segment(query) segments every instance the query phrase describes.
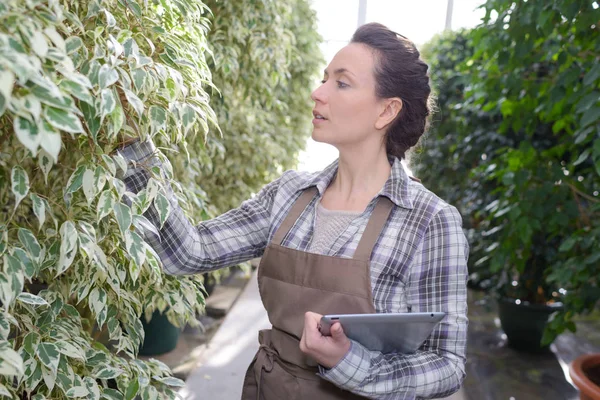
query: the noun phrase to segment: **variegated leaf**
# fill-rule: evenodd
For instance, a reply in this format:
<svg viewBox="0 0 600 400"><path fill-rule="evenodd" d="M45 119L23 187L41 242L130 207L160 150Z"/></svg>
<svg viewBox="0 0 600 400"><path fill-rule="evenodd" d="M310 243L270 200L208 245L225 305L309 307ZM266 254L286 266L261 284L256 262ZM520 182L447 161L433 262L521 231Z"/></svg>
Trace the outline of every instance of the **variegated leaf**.
<svg viewBox="0 0 600 400"><path fill-rule="evenodd" d="M107 312L106 311L106 307L107 295L104 289L96 287L90 293L88 300L90 308L96 314L96 318L99 326L103 325L105 321Z"/></svg>
<svg viewBox="0 0 600 400"><path fill-rule="evenodd" d="M23 375L24 371L23 361L20 355L14 350L9 342L5 340L0 340L0 375L14 376L19 377Z"/></svg>
<svg viewBox="0 0 600 400"><path fill-rule="evenodd" d="M17 296L17 300L27 304L37 306L44 305L48 305L48 303L41 297L25 292L22 293Z"/></svg>
<svg viewBox="0 0 600 400"><path fill-rule="evenodd" d="M124 175L127 171L127 163L123 156L119 153L117 151L117 153L113 155L113 159L122 171Z"/></svg>
<svg viewBox="0 0 600 400"><path fill-rule="evenodd" d="M66 393L66 396L70 398L84 398L88 396L89 392L87 388L82 386L71 387Z"/></svg>
<svg viewBox="0 0 600 400"><path fill-rule="evenodd" d="M89 207L92 202L95 196L95 191L94 172L90 169L86 169L83 175L82 185L84 194L86 198Z"/></svg>
<svg viewBox="0 0 600 400"><path fill-rule="evenodd" d="M37 346L36 353L41 363L51 370L53 374L56 374L60 360L60 354L57 347L54 343L42 342Z"/></svg>
<svg viewBox="0 0 600 400"><path fill-rule="evenodd" d="M15 196L15 209L19 205L23 198L25 198L28 193L30 188L29 183L29 178L27 174L23 168L19 166L13 166L11 174L11 178L12 186L11 184L12 191Z"/></svg>
<svg viewBox="0 0 600 400"><path fill-rule="evenodd" d="M72 112L65 110L52 107L44 107L44 117L48 123L57 129L63 131L71 133L83 133L84 131L82 124L78 117Z"/></svg>
<svg viewBox="0 0 600 400"><path fill-rule="evenodd" d="M119 202L114 205L113 209L120 229L122 234L125 235L126 231L127 233L132 223L132 215L130 207L125 204Z"/></svg>
<svg viewBox="0 0 600 400"><path fill-rule="evenodd" d="M38 155L38 164L44 175L44 179L46 184L48 183L48 174L54 164L53 159L49 153L48 153L44 150L42 150Z"/></svg>
<svg viewBox="0 0 600 400"><path fill-rule="evenodd" d="M101 193L98 201L97 210L97 219L100 220L106 216L112 211L114 206L115 206L116 200L112 191L110 190L106 190Z"/></svg>
<svg viewBox="0 0 600 400"><path fill-rule="evenodd" d="M32 232L27 229L23 228L18 228L18 236L20 241L23 245L27 251L33 258L35 260L39 260L41 253L41 248L36 238L32 233Z"/></svg>
<svg viewBox="0 0 600 400"><path fill-rule="evenodd" d="M102 158L105 164L112 176L115 176L116 174L116 167L115 163L112 158L105 154L104 155L103 153Z"/></svg>
<svg viewBox="0 0 600 400"><path fill-rule="evenodd" d="M77 252L78 235L74 224L70 221L65 221L60 228L61 241L60 252L60 257L57 266L57 276L61 274L70 267L73 261Z"/></svg>
<svg viewBox="0 0 600 400"><path fill-rule="evenodd" d="M171 211L170 204L166 196L159 192L154 200L154 204L159 216L160 225L161 230Z"/></svg>
<svg viewBox="0 0 600 400"><path fill-rule="evenodd" d="M34 213L38 219L39 224L38 228L38 232L41 229L45 221L45 206L44 202L38 195L34 193L30 193L30 197L32 201L33 205L33 209Z"/></svg>
<svg viewBox="0 0 600 400"><path fill-rule="evenodd" d="M23 117L18 116L13 119L13 125L14 131L18 139L34 156L37 154L38 148L42 140L42 136L39 131L37 124Z"/></svg>
<svg viewBox="0 0 600 400"><path fill-rule="evenodd" d="M64 340L55 342L55 344L59 352L69 357L79 359L85 361L85 355L83 351L77 346Z"/></svg>

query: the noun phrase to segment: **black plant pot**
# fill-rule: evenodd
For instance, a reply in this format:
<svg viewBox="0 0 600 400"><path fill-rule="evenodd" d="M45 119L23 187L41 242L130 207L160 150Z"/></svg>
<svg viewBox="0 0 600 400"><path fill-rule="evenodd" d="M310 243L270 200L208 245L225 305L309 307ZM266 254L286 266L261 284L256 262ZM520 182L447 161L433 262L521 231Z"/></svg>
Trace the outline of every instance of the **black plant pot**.
<svg viewBox="0 0 600 400"><path fill-rule="evenodd" d="M543 352L548 350L549 345L543 346L541 344L543 334L551 314L555 312L563 309L562 303L555 303L550 305L540 304L531 304L527 302L522 302L518 304L516 300L511 298L501 297L498 301L499 316L502 328L508 338L508 345L517 350L529 352Z"/></svg>
<svg viewBox="0 0 600 400"><path fill-rule="evenodd" d="M153 314L149 323L146 323L145 319L142 315L141 321L145 332L145 339L139 351L140 355L148 356L164 354L175 349L180 335L180 329L170 323L165 315L156 310Z"/></svg>

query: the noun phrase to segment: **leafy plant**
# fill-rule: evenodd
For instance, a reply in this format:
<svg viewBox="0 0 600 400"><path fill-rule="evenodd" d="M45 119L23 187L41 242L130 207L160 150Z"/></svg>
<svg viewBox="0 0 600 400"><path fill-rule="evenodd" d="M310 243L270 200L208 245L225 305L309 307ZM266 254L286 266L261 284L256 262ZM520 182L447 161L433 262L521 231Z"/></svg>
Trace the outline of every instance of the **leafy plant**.
<svg viewBox="0 0 600 400"><path fill-rule="evenodd" d="M209 160L190 160L192 169L197 171L197 180L206 192L212 211L218 213L237 207L265 184L279 176L282 172L295 166L299 151L303 149L311 130L311 112L313 103L310 97L311 91L317 81L317 74L324 62L319 47L321 39L316 29L316 17L307 0L269 1L254 2L251 8L245 2L209 0L205 2L214 13L213 28L209 34L209 40L214 51L213 80L221 94L213 94L211 102L217 114L219 123L223 131L223 139L210 137L208 146L211 152Z"/></svg>
<svg viewBox="0 0 600 400"><path fill-rule="evenodd" d="M216 124L215 116L208 104L211 74L206 61L207 7L198 0L163 0L149 3L126 0L90 1L10 0L0 3L0 223L0 395L16 398L28 397L33 399L78 397L116 399L175 397L174 387L183 385L157 360L145 362L136 359L137 350L145 335L139 317L156 309L165 312L174 324L195 323L195 314L203 310L202 281L200 277L182 278L163 276L158 257L145 243L138 229L145 221L143 213L153 201L165 217L168 213L163 179L155 170L147 188L136 194L128 193L119 177L128 167L120 155L110 155L121 135L151 137L164 148L177 143L183 150L189 141L204 141L211 121Z"/></svg>
<svg viewBox="0 0 600 400"><path fill-rule="evenodd" d="M459 67L465 90L465 97L448 110L449 119L455 122L465 118L467 122L457 129L457 140L465 139L473 132L484 132L487 144L494 143L496 149L484 152L487 161L479 163L472 176L485 178L486 191L477 193L477 198L491 201L479 210L485 224L491 228L486 237L474 237L475 243L485 243L487 254L478 260L497 276L497 285L508 294L537 304L561 297L566 309L552 320L543 341L547 344L566 329L575 330L573 316L593 310L600 298L598 283L600 252L600 214L600 114L599 19L598 2L580 0L537 2L489 0L485 3L486 15L483 24L470 34L474 48L473 56ZM487 115L493 123L482 127L480 118L470 119L474 115ZM469 152L464 147L458 146L457 160ZM492 142L494 130L500 137Z"/></svg>

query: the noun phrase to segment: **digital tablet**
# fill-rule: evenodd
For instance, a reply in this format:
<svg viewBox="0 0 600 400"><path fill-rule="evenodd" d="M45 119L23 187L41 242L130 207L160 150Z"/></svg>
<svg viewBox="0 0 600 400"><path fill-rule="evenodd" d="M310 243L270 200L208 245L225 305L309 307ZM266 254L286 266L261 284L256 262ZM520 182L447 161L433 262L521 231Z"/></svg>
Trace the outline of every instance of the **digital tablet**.
<svg viewBox="0 0 600 400"><path fill-rule="evenodd" d="M416 351L429 336L435 327L445 316L445 312L433 312L429 313L393 313L325 315L321 318L319 329L322 335L330 336L330 328L334 322L340 322L347 337L360 343L368 349L385 353L397 352L404 353L411 353Z"/></svg>

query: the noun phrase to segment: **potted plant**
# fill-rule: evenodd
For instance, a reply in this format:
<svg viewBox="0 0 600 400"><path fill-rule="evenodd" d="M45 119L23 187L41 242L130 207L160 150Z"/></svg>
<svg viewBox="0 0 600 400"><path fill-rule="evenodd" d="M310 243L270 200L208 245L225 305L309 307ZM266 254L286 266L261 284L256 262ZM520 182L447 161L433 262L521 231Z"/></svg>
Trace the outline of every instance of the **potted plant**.
<svg viewBox="0 0 600 400"><path fill-rule="evenodd" d="M570 377L572 378L573 382L580 392L580 400L600 400L600 354L587 354L576 358L571 364L569 368Z"/></svg>

